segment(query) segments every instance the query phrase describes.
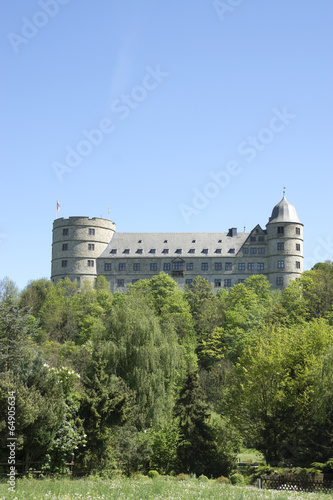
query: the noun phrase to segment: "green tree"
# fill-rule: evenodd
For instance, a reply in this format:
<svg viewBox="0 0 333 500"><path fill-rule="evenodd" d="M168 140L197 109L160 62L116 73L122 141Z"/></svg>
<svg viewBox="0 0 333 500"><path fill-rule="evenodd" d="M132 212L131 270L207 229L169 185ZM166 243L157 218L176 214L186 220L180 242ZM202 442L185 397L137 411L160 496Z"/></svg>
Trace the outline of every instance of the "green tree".
<svg viewBox="0 0 333 500"><path fill-rule="evenodd" d="M107 362L102 345L96 345L94 349L91 362L83 379L84 393L81 400L80 415L84 422L84 426L87 437L87 449L83 456L78 457L84 464L90 468L102 468L110 464L115 459L111 449L112 428L116 426L121 426L131 419L131 416L134 409L134 401L133 394L122 380L113 375L108 374L106 370Z"/></svg>
<svg viewBox="0 0 333 500"><path fill-rule="evenodd" d="M174 415L179 420L180 437L177 451L178 467L180 472L202 474L209 476L215 472L214 468L217 452L216 446L212 432L208 424L210 416L204 394L199 383L198 372L189 372L185 380L174 410Z"/></svg>

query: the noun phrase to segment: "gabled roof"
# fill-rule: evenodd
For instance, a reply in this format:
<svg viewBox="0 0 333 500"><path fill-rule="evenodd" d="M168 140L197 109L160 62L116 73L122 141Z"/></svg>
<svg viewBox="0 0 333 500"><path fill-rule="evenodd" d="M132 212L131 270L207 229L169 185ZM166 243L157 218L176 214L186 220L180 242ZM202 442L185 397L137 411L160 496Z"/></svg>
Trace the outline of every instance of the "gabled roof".
<svg viewBox="0 0 333 500"><path fill-rule="evenodd" d="M244 232L232 237L225 233L115 233L106 249L101 253L100 258L117 258L122 257L126 258L161 257L171 258L182 257L199 257L210 256L223 257L236 255L239 250L250 234ZM129 254L123 253L126 249L130 250ZM166 249L170 250L167 254L162 251ZM113 250L117 250L116 254L109 253ZM142 253L137 253L137 249L142 249ZM195 253L190 253L190 249L195 249ZM216 252L217 249L221 249L221 253ZM234 253L229 252L234 248ZM176 251L182 249L181 253ZM155 249L155 253L150 252Z"/></svg>

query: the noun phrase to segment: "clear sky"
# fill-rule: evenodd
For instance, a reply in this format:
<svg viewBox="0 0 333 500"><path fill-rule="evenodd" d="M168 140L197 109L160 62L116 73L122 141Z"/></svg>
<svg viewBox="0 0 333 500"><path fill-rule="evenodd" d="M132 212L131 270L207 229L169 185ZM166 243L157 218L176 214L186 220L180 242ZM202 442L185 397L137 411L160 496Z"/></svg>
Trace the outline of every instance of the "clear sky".
<svg viewBox="0 0 333 500"><path fill-rule="evenodd" d="M108 207L119 232L226 232L230 226L249 231L257 224L265 227L274 205L280 201L285 185L287 199L294 205L305 227L304 246L305 270L320 260L333 259L332 194L332 173L333 113L332 92L333 2L329 0L170 0L166 1L148 0L16 0L2 3L0 20L2 163L0 210L0 277L9 276L22 290L30 280L50 276L51 262L52 223L56 215L56 200L60 203L59 217L82 215L108 217Z"/></svg>

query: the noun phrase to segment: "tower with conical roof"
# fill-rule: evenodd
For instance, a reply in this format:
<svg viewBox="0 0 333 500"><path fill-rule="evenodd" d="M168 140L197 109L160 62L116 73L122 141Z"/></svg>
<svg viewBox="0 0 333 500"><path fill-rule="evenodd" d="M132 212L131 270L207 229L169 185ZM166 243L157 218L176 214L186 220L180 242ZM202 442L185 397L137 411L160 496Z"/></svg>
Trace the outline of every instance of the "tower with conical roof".
<svg viewBox="0 0 333 500"><path fill-rule="evenodd" d="M267 237L268 271L267 276L272 285L272 288L279 288L283 289L289 284L290 280L298 278L303 271L303 226L298 217L295 207L283 196L282 200L274 207L270 218L266 226L267 232Z"/></svg>

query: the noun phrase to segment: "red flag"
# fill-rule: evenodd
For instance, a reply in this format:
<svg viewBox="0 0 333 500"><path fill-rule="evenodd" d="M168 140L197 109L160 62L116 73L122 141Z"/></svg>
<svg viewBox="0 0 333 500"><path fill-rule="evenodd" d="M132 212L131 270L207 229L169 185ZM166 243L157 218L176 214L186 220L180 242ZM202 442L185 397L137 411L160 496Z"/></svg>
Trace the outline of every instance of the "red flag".
<svg viewBox="0 0 333 500"><path fill-rule="evenodd" d="M57 200L56 207L56 211L59 212L60 208L60 204Z"/></svg>

